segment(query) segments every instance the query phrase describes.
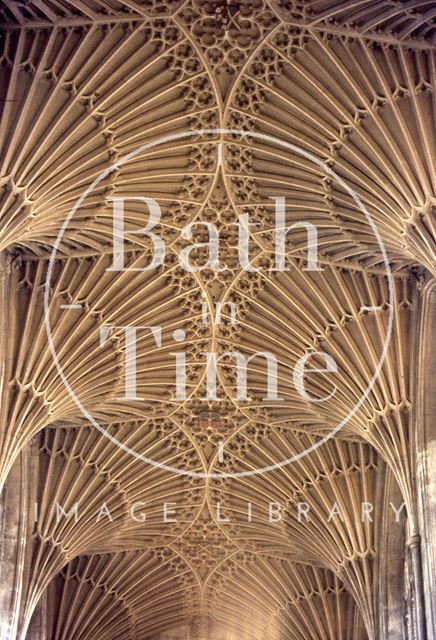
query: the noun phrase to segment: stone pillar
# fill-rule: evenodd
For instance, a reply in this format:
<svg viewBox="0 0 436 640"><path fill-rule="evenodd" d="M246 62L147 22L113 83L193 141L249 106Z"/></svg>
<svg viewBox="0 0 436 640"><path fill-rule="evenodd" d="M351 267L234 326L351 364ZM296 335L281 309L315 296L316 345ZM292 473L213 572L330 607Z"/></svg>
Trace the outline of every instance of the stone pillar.
<svg viewBox="0 0 436 640"><path fill-rule="evenodd" d="M6 427L8 423L9 391L9 384L10 364L13 356L11 348L12 338L15 324L12 315L13 286L11 286L12 258L3 252L0 252L0 494L2 493L5 480L7 475L6 432Z"/></svg>
<svg viewBox="0 0 436 640"><path fill-rule="evenodd" d="M394 512L390 507L391 503L398 509L403 502L403 497L393 474L388 471L383 494L380 498L384 505L380 527L378 569L378 581L375 585L378 603L377 607L379 620L377 636L380 640L404 640L404 584L406 564L404 560L406 514L404 509L398 523L396 522Z"/></svg>
<svg viewBox="0 0 436 640"><path fill-rule="evenodd" d="M29 524L29 501L30 497L29 458L30 458L28 449L24 448L19 455L8 476L1 497L0 547L1 551L0 566L0 639L5 640L17 640L19 633L21 609L25 587L25 579L28 568L27 563L28 559L27 554L30 545Z"/></svg>
<svg viewBox="0 0 436 640"><path fill-rule="evenodd" d="M422 565L421 550L421 538L419 534L414 534L407 542L407 554L408 572L410 583L410 593L411 603L409 617L409 632L410 640L427 640L425 616L426 617L424 598L424 591Z"/></svg>
<svg viewBox="0 0 436 640"><path fill-rule="evenodd" d="M421 579L422 591L422 604L417 606L417 620L418 632L427 633L417 638L436 638L436 599L434 595L436 576L436 429L435 425L436 407L436 370L435 347L436 325L436 280L432 279L421 289L419 333L417 354L414 360L416 372L414 402L416 409L414 422L416 429L416 440L417 492L419 537L412 536L410 545L412 562L418 572L417 579Z"/></svg>
<svg viewBox="0 0 436 640"><path fill-rule="evenodd" d="M28 601L28 588L32 561L34 516L37 486L36 480L37 466L37 449L35 441L22 448L6 479L0 499L1 514L0 523L0 640L48 640L44 634L45 622L45 611L44 602L36 604L36 612L28 633L27 626L32 615L31 606Z"/></svg>

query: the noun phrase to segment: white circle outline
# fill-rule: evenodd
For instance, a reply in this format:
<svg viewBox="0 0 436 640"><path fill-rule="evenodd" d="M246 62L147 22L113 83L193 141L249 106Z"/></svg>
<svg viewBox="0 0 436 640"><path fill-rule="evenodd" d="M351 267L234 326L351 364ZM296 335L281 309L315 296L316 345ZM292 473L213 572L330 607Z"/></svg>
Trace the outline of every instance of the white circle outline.
<svg viewBox="0 0 436 640"><path fill-rule="evenodd" d="M392 332L394 314L393 295L393 279L386 250L377 227L360 199L339 175L315 156L293 144L266 134L222 128L195 130L168 135L141 146L123 157L101 173L83 193L72 208L61 228L54 244L50 258L44 288L44 315L50 350L60 377L77 406L94 427L104 435L114 444L126 452L148 464L180 475L203 478L238 478L261 474L283 467L307 455L335 436L355 414L367 398L379 375L387 354ZM74 391L70 386L59 362L53 341L49 319L49 302L51 274L58 249L65 230L75 213L85 199L105 177L143 151L171 141L194 136L195 135L237 135L267 141L281 146L315 163L345 189L365 215L377 239L382 255L388 278L389 298L389 313L387 333L378 365L364 393L349 413L332 431L310 447L280 462L259 469L237 472L199 472L184 470L157 462L138 453L119 441L97 422L81 403Z"/></svg>

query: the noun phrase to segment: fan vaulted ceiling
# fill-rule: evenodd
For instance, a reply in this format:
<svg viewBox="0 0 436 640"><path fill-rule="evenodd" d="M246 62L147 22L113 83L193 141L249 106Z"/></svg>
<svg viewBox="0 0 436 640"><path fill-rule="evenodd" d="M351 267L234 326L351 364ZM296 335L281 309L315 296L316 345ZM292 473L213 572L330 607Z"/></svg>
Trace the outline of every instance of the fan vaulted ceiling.
<svg viewBox="0 0 436 640"><path fill-rule="evenodd" d="M4 0L0 2L2 83L0 233L4 278L2 293L12 312L6 320L1 415L1 479L5 482L30 442L36 480L26 499L40 506L36 523L29 523L26 572L19 607L17 637L24 640L39 600L45 596L57 601L47 636L56 640L145 640L178 637L220 640L362 640L380 638L378 598L386 543L382 514L397 491L413 523L417 511L413 469L411 335L417 325L416 291L435 270L436 151L435 147L436 7L433 1L264 0L231 2L128 0ZM112 198L130 193L156 199L162 210L159 228L168 253L158 275L148 271L112 272ZM60 378L48 344L43 301L48 262L64 220L87 187L106 170L139 147L171 135L201 129L240 129L281 139L288 147L250 136L216 133L183 137L146 149L105 175L76 212L57 247L50 286L49 319L59 361L78 398L113 437L162 465L192 472L185 476L137 460L89 425ZM216 400L205 401L204 353L213 350L274 351L278 356L280 405L261 401L263 370L250 362L251 403L235 401L235 366L226 361L219 369ZM316 445L358 403L376 368L389 320L389 286L380 246L352 196L319 166L292 150L292 144L307 151L344 179L361 201L380 232L393 271L394 329L385 364L367 398L337 436L298 461L261 475L236 478L230 474L269 466ZM341 371L334 402L315 406L298 395L291 383L294 358L316 348L334 354ZM306 232L298 229L285 244L290 271L271 272L274 216L273 195L286 197L285 216L289 225L305 216L318 226L320 272L305 271ZM184 225L199 220L214 223L219 231L222 271L183 272L179 263ZM162 345L147 336L138 343L138 401L120 405L125 370L125 346L119 333L100 345L99 325L163 325ZM174 403L174 330L184 328L189 399ZM236 222L245 212L256 225L249 251L258 272L247 272L238 265ZM237 324L225 308L221 325L203 324L203 301L235 304ZM126 248L127 266L139 268L151 245L139 237ZM78 502L81 524L56 518L55 501L70 509ZM139 202L126 208L126 225L139 228L142 212ZM377 504L372 528L360 518L360 502ZM272 524L265 517L270 502L282 505L282 520ZM295 521L297 503L313 504L310 521ZM162 523L162 503L175 503L176 523ZM333 502L340 502L346 519L327 519ZM78 310L66 315L60 304L79 304ZM111 516L95 518L104 502ZM206 258L200 250L192 256L201 266ZM218 443L224 442L225 459L219 457ZM253 518L247 518L247 504L254 505ZM131 519L132 508L146 518ZM319 376L318 385L328 385L327 376Z"/></svg>

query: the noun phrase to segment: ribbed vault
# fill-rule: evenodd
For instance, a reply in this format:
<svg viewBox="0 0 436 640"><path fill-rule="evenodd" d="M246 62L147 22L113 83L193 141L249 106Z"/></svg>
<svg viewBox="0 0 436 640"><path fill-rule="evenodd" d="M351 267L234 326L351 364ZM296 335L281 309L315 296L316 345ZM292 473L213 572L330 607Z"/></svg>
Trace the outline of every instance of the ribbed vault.
<svg viewBox="0 0 436 640"><path fill-rule="evenodd" d="M236 2L108 0L3 0L0 65L2 81L0 231L2 305L7 300L1 339L0 477L9 496L13 471L30 454L21 555L25 570L15 603L13 638L32 640L37 616L44 610L47 638L58 640L191 640L374 640L384 638L388 580L404 585L400 556L388 567L389 545L417 536L418 502L415 467L415 359L422 287L436 273L434 251L436 230L435 3L430 1L261 0ZM143 203L131 200L125 211L126 245L124 271L113 272L113 198L140 195L158 200L162 215L155 229L167 246L165 260L156 271L140 270L152 260L153 244L137 233L146 223ZM265 402L265 365L257 358L248 364L249 399L236 400L237 367L228 356L217 366L216 399L207 399L206 352L277 353L279 401ZM337 392L328 403L307 402L292 384L292 371L298 358L313 350L328 352L338 361ZM211 222L218 229L220 271L205 268L188 274L179 263L188 241L180 235L185 224ZM307 232L299 227L285 240L286 271L274 271L274 196L283 196L286 227L306 218L318 228L319 271L308 271ZM347 182L376 224L392 267L393 331L383 368L364 402L338 434L317 448L317 444L352 410L369 385L383 349L391 310L388 274L380 245L359 205L325 167ZM163 326L161 345L147 332L137 342L137 392L141 399L121 403L126 374L126 344L120 326ZM50 256L57 243L49 281L48 321L60 368L83 406L113 438L161 466L133 457L88 423L60 377L50 349L44 317L44 295ZM218 133L182 137L149 147L124 163L126 154L171 135L201 129L231 129L278 137L285 145L253 136ZM253 227L248 249L251 269L240 268L237 219L245 213ZM186 400L175 402L174 351L186 351ZM320 371L306 385L311 397L324 397L331 389L330 376ZM81 203L57 244L60 227L83 193L104 171L105 175ZM264 474L232 477L296 457L310 447L312 453ZM223 305L221 324L203 322L218 301ZM207 264L208 254L203 246L190 254L197 268ZM196 227L192 242L207 242L207 232ZM390 503L406 505L397 522ZM100 326L119 327L102 341ZM317 164L295 150L295 146L320 159ZM362 513L362 503L375 505L370 515ZM173 332L182 329L186 336L176 344ZM301 513L301 504L310 505L310 516Z"/></svg>

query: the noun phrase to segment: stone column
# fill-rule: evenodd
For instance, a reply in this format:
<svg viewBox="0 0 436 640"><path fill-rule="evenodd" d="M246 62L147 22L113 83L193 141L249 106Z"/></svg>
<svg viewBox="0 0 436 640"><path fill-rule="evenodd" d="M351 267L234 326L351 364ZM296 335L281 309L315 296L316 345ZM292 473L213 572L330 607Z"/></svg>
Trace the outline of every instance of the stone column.
<svg viewBox="0 0 436 640"><path fill-rule="evenodd" d="M1 452L0 515L0 640L23 640L26 636L25 624L23 624L27 585L31 563L34 503L36 496L37 450L31 443L23 445L12 463L10 449L4 431L0 440ZM3 252L0 256L0 429L4 429L9 423L10 391L10 371L16 356L15 343L19 345L19 340L15 340L18 331L16 314L20 304L16 294L18 277L17 260ZM29 640L45 640L35 627Z"/></svg>
<svg viewBox="0 0 436 640"><path fill-rule="evenodd" d="M379 622L377 636L380 640L404 640L404 591L405 565L404 558L405 536L405 526L406 514L404 509L397 523L394 512L390 505L393 504L397 510L403 502L403 497L393 474L388 471L383 493L380 497L384 506L380 527L379 548L379 557L377 562L378 574L378 580L375 584L378 604L378 616Z"/></svg>
<svg viewBox="0 0 436 640"><path fill-rule="evenodd" d="M6 429L8 421L10 366L13 356L11 345L13 342L13 333L15 329L15 322L12 314L14 294L13 295L14 288L11 274L15 275L12 265L13 259L4 252L0 252L0 494L2 493L3 487L7 473L7 464Z"/></svg>
<svg viewBox="0 0 436 640"><path fill-rule="evenodd" d="M29 450L25 447L19 455L8 476L1 497L0 548L0 639L5 640L16 640L19 636L20 618L22 601L25 590L25 578L27 571L27 552L30 546L29 525L30 490L29 465Z"/></svg>
<svg viewBox="0 0 436 640"><path fill-rule="evenodd" d="M409 626L409 634L410 640L427 640L425 615L426 615L424 600L424 592L421 551L421 538L419 534L414 534L407 542L407 552L408 572L410 583L410 591L409 596L411 599Z"/></svg>
<svg viewBox="0 0 436 640"><path fill-rule="evenodd" d="M37 605L32 613L33 606L28 601L29 595L28 591L32 561L34 519L37 487L38 451L35 440L21 450L8 475L0 499L1 512L0 529L0 640L48 640L46 633L46 610L44 597Z"/></svg>
<svg viewBox="0 0 436 640"><path fill-rule="evenodd" d="M435 424L436 408L436 368L435 347L436 325L436 280L432 279L422 289L420 299L420 314L418 348L414 364L416 372L414 402L416 409L414 422L416 429L416 450L418 521L419 536L412 536L410 548L412 562L418 574L415 579L421 579L422 591L422 603L417 603L416 620L418 630L422 635L417 638L436 638L436 600L435 596L436 580L436 428Z"/></svg>

